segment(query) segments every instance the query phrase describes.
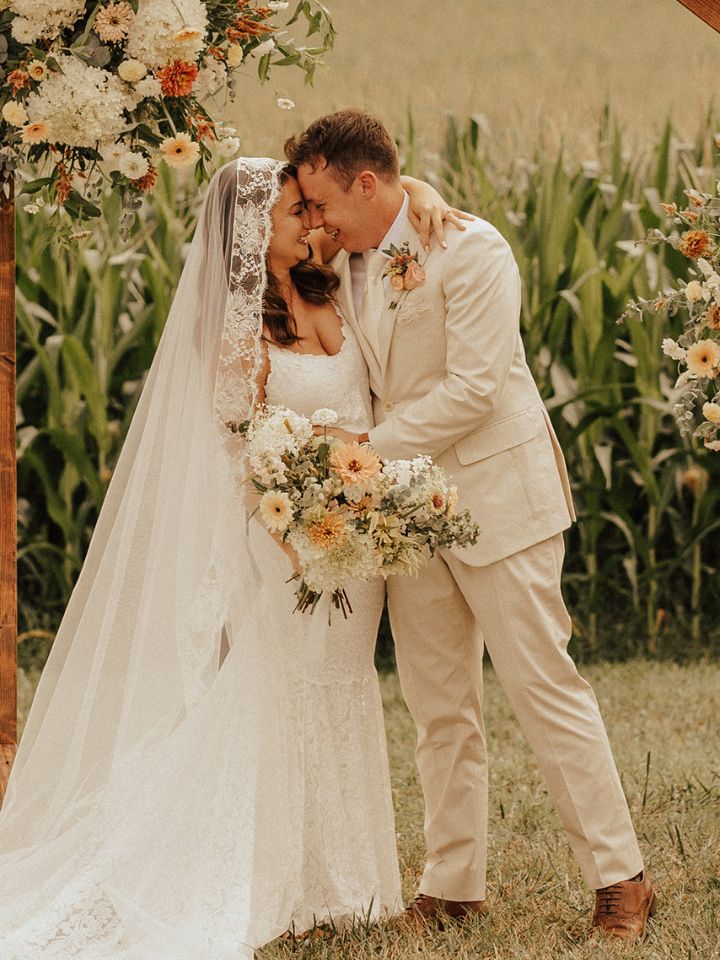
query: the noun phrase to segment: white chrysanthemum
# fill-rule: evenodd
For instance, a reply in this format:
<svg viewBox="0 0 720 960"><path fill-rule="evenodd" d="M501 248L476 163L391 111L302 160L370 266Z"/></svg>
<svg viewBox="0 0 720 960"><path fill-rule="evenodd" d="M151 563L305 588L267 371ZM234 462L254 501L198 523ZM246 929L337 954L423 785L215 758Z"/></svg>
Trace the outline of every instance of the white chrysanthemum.
<svg viewBox="0 0 720 960"><path fill-rule="evenodd" d="M290 110L295 108L295 102L288 98L279 97L276 101L277 106L281 109L286 110Z"/></svg>
<svg viewBox="0 0 720 960"><path fill-rule="evenodd" d="M251 428L248 432L248 445L247 452L249 457L273 455L278 456L291 452L296 452L313 437L312 427L309 420L284 407L270 407L261 415L256 417Z"/></svg>
<svg viewBox="0 0 720 960"><path fill-rule="evenodd" d="M18 16L13 20L12 34L19 43L30 43L39 39L54 40L62 30L72 27L85 11L85 0L14 0L11 8Z"/></svg>
<svg viewBox="0 0 720 960"><path fill-rule="evenodd" d="M198 143L192 140L189 134L182 132L173 137L167 138L160 144L159 150L162 158L172 168L182 168L196 163L200 156L200 148Z"/></svg>
<svg viewBox="0 0 720 960"><path fill-rule="evenodd" d="M703 414L706 420L716 425L720 425L720 404L716 402L706 402L703 406Z"/></svg>
<svg viewBox="0 0 720 960"><path fill-rule="evenodd" d="M146 76L135 84L134 90L136 95L141 99L150 98L159 98L162 94L162 89L160 80L153 76Z"/></svg>
<svg viewBox="0 0 720 960"><path fill-rule="evenodd" d="M327 408L322 408L315 411L310 418L311 423L313 426L324 427L332 426L338 422L338 415L334 410Z"/></svg>
<svg viewBox="0 0 720 960"><path fill-rule="evenodd" d="M227 51L227 57L226 62L228 67L232 69L238 67L243 62L244 56L244 50L240 44L230 44Z"/></svg>
<svg viewBox="0 0 720 960"><path fill-rule="evenodd" d="M678 345L676 341L670 338L665 338L662 342L662 350L665 355L676 361L680 361L685 359L687 354L686 350Z"/></svg>
<svg viewBox="0 0 720 960"><path fill-rule="evenodd" d="M695 303L700 301L703 297L703 291L702 286L698 280L692 280L685 286L685 297L689 303Z"/></svg>
<svg viewBox="0 0 720 960"><path fill-rule="evenodd" d="M127 144L122 141L118 141L99 145L99 152L108 172L115 170L119 170L122 159L130 152Z"/></svg>
<svg viewBox="0 0 720 960"><path fill-rule="evenodd" d="M32 122L44 122L49 126L52 141L74 146L92 147L99 141L117 137L127 126L122 111L132 108L132 101L127 97L122 81L109 71L90 66L72 56L56 55L60 71L49 73L39 86L37 91L30 94L27 100L28 114Z"/></svg>
<svg viewBox="0 0 720 960"><path fill-rule="evenodd" d="M147 73L147 68L145 64L138 60L130 58L121 62L117 69L118 74L124 81L135 84L144 78Z"/></svg>
<svg viewBox="0 0 720 960"><path fill-rule="evenodd" d="M152 68L159 68L177 58L195 60L204 46L208 23L206 5L202 0L140 0L135 18L130 29L125 49L128 57L138 59Z"/></svg>
<svg viewBox="0 0 720 960"><path fill-rule="evenodd" d="M143 154L136 152L128 152L118 161L118 169L121 174L131 180L139 179L143 177L148 173L149 167L149 162Z"/></svg>
<svg viewBox="0 0 720 960"><path fill-rule="evenodd" d="M262 520L268 529L273 532L282 533L287 529L293 517L293 505L287 494L281 491L267 491L260 500L259 510Z"/></svg>
<svg viewBox="0 0 720 960"><path fill-rule="evenodd" d="M3 105L2 114L4 120L13 126L20 127L26 124L28 117L27 112L23 104L17 101L10 100Z"/></svg>

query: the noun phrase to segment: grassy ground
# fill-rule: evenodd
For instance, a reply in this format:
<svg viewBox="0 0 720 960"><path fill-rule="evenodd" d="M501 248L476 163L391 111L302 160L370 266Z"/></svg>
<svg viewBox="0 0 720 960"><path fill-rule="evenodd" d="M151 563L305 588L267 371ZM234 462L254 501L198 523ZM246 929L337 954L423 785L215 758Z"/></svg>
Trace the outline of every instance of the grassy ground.
<svg viewBox="0 0 720 960"><path fill-rule="evenodd" d="M418 938L381 928L345 932L330 942L273 945L262 952L263 960L294 958L378 958L384 960L465 960L471 958L497 958L503 960L578 960L643 957L652 960L712 960L720 957L720 716L720 664L678 667L670 664L635 662L618 665L595 665L582 671L592 682L601 705L647 863L660 893L660 908L645 945L630 948L618 943L585 942L592 897L585 891L523 737L491 670L487 674L486 717L491 757L489 916L466 926ZM393 673L382 677L405 898L413 897L422 863L422 803L413 757L414 732Z"/></svg>

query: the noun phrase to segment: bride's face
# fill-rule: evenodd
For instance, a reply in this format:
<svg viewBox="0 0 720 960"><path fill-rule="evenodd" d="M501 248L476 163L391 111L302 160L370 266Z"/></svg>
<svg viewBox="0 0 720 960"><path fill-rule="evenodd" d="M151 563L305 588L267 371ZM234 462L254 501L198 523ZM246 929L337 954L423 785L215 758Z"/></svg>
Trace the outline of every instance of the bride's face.
<svg viewBox="0 0 720 960"><path fill-rule="evenodd" d="M304 200L297 182L293 177L288 177L282 187L280 198L271 212L272 236L268 252L269 265L273 271L289 269L309 256L308 237L309 219Z"/></svg>

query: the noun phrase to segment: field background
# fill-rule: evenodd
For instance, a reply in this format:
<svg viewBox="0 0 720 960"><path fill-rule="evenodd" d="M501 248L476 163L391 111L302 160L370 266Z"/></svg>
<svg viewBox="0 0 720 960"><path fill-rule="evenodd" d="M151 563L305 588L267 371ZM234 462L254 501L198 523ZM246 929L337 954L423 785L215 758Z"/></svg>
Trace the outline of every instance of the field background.
<svg viewBox="0 0 720 960"><path fill-rule="evenodd" d="M399 134L404 127L406 112L410 104L420 138L432 151L447 111L462 117L483 113L496 130L523 149L541 137L554 141L564 136L571 151L593 153L595 127L604 103L609 102L638 143L670 115L687 135L694 135L713 95L720 89L720 37L675 0L457 0L442 3L434 0L328 0L338 32L336 49L327 56L327 69L318 75L315 89L305 87L293 71L277 70L262 90L253 79L239 79L236 105L229 112L238 125L244 153L280 155L284 139L321 114L352 105L371 110ZM273 102L276 94L291 97L297 104L295 111L279 111Z"/></svg>

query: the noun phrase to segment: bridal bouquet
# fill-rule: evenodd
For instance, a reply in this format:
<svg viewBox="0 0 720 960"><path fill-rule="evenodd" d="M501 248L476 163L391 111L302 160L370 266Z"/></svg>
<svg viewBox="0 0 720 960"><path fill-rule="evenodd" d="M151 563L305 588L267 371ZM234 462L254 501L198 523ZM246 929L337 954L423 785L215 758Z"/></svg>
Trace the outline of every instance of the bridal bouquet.
<svg viewBox="0 0 720 960"><path fill-rule="evenodd" d="M273 67L298 66L311 83L323 52L331 48L335 32L328 10L317 0L300 0L291 11L289 0L268 0L265 6L254 0L0 0L0 178L24 159L33 164L48 160L49 174L23 186L23 193L37 195L28 212L48 202L78 218L99 216L98 189L107 183L120 192L130 210L155 186L159 164L194 168L199 182L207 178L204 164L215 157L228 158L237 153L240 145L234 131L212 116L234 97L237 73L251 71L264 83ZM276 19L287 10L287 27L304 20L308 35L317 38L313 46L298 46ZM286 97L277 97L279 108L294 106Z"/></svg>
<svg viewBox="0 0 720 960"><path fill-rule="evenodd" d="M259 499L258 514L268 530L290 544L299 556L302 573L292 578L299 580L296 610L313 612L324 591L332 591L332 605L346 616L352 609L344 586L350 581L416 573L436 549L475 544L479 531L468 511L457 513L457 492L444 471L428 457L383 462L370 446L344 442L327 435L327 428L338 420L332 410L319 410L309 419L283 407L265 406L237 428L247 440L246 456L252 472L249 479ZM315 436L313 427L325 428L322 436Z"/></svg>
<svg viewBox="0 0 720 960"><path fill-rule="evenodd" d="M678 363L679 375L676 380L674 413L682 434L692 433L709 450L720 451L720 386L717 379L720 374L720 197L690 189L685 191L688 201L687 209L679 209L676 204L663 204L663 209L675 227L670 233L652 229L647 238L649 243L666 243L677 249L693 264L688 270L691 279L651 300L639 300L629 303L625 316L642 316L645 311L659 312L664 309L671 315L684 314L684 331L678 339L666 338L662 343L663 353Z"/></svg>

